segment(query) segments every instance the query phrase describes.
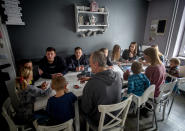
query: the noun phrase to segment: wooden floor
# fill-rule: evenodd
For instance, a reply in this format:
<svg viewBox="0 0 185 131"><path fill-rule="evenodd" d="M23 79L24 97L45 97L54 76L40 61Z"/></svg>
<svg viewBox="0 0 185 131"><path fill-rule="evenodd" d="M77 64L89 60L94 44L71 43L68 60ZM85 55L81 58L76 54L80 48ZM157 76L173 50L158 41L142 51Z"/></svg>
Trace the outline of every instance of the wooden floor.
<svg viewBox="0 0 185 131"><path fill-rule="evenodd" d="M158 130L161 131L185 131L185 93L181 93L180 95L176 96L173 107L172 108L171 112L168 118L167 115L167 114L165 115L166 117L164 121L160 121L162 118L162 109L160 113L159 110L159 106L157 110L156 110L158 122ZM125 131L136 131L137 126L137 119L136 115L133 115L129 114L127 118L126 124L125 127ZM140 131L151 131L155 130L155 128L151 128L152 124L152 113L150 113L150 117L148 118L142 118L140 121ZM171 104L171 100L166 110L166 113L167 113L169 109L169 105Z"/></svg>

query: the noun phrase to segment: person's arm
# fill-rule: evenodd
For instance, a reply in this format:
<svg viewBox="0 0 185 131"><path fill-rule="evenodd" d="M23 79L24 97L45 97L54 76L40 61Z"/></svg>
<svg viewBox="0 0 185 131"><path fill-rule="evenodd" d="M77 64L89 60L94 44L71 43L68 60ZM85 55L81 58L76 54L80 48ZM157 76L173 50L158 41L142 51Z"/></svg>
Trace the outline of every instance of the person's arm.
<svg viewBox="0 0 185 131"><path fill-rule="evenodd" d="M42 96L46 96L50 94L51 92L51 88L49 88L46 90L40 89L42 88L38 88L32 85L28 85L29 91L29 92L31 95L32 96L37 97Z"/></svg>
<svg viewBox="0 0 185 131"><path fill-rule="evenodd" d="M133 92L134 88L134 82L130 76L128 79L128 87L127 94L129 94Z"/></svg>
<svg viewBox="0 0 185 131"><path fill-rule="evenodd" d="M82 112L86 114L87 115L92 112L93 108L93 101L91 100L95 99L93 97L93 91L92 93L90 89L92 88L90 86L91 84L94 85L93 83L87 83L85 87L84 86L83 95L81 97L80 107L81 107Z"/></svg>
<svg viewBox="0 0 185 131"><path fill-rule="evenodd" d="M174 69L172 74L170 75L177 77L179 77L179 70L178 69Z"/></svg>
<svg viewBox="0 0 185 131"><path fill-rule="evenodd" d="M47 69L45 61L44 63L45 58L43 58L39 63L39 69L40 71L38 72L43 72L39 75L44 78L51 79L52 77L52 75L48 73L47 74Z"/></svg>
<svg viewBox="0 0 185 131"><path fill-rule="evenodd" d="M150 86L150 82L147 77L143 74L144 80L143 78L145 89L146 89Z"/></svg>
<svg viewBox="0 0 185 131"><path fill-rule="evenodd" d="M67 64L68 66L68 70L72 71L76 71L76 67L75 66L74 61L71 56L68 60Z"/></svg>

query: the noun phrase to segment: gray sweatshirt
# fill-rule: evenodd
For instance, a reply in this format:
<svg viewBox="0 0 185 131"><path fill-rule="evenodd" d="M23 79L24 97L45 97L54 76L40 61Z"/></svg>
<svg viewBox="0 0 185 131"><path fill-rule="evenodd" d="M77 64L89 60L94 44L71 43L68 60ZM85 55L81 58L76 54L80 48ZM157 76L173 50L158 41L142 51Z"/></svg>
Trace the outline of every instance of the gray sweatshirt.
<svg viewBox="0 0 185 131"><path fill-rule="evenodd" d="M98 125L100 117L100 114L98 110L98 105L105 105L114 104L120 102L121 98L121 93L122 83L121 78L119 74L111 70L105 70L107 71L100 72L94 75L87 83L84 88L82 98L81 96L81 101L80 106L82 111L92 122L96 122L97 123L94 123Z"/></svg>

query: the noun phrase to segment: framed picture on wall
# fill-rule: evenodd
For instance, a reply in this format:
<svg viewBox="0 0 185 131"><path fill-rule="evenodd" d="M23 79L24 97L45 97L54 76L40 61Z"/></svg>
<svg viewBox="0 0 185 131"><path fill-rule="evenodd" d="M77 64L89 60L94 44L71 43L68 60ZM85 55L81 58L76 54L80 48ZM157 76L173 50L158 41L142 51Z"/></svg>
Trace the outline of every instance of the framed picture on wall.
<svg viewBox="0 0 185 131"><path fill-rule="evenodd" d="M157 35L164 35L166 26L166 21L168 20L153 20L151 21L150 32L150 37L155 37Z"/></svg>
<svg viewBox="0 0 185 131"><path fill-rule="evenodd" d="M164 35L165 30L166 26L166 21L168 20L158 20L157 34L158 35Z"/></svg>

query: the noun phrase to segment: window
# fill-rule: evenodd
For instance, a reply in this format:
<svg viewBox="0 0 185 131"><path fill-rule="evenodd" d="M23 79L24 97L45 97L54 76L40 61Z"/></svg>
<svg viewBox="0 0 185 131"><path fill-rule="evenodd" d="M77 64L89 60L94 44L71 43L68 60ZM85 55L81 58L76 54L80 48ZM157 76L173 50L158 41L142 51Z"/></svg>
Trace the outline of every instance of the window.
<svg viewBox="0 0 185 131"><path fill-rule="evenodd" d="M181 46L180 46L179 50L179 54L177 55L185 57L185 30L182 36Z"/></svg>

